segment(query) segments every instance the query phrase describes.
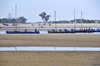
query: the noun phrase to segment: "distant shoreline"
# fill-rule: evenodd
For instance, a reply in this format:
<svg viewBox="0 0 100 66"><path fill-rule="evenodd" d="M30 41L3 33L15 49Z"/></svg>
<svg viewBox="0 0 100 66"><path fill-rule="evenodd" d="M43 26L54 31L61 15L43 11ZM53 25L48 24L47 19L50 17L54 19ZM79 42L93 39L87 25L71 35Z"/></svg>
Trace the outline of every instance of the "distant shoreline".
<svg viewBox="0 0 100 66"><path fill-rule="evenodd" d="M18 24L17 28L55 28L55 23L52 23L50 26L47 22L45 26L44 27L43 23L36 23L34 24ZM74 23L56 23L56 27L59 28L74 28ZM100 23L82 23L82 28L89 28L87 27L96 28L100 28ZM1 23L0 22L0 27L4 28L8 27L6 28L10 28L15 27L16 29L16 26L12 26L12 23L6 23L10 26L6 26ZM76 23L75 26L77 28L81 28L81 23Z"/></svg>

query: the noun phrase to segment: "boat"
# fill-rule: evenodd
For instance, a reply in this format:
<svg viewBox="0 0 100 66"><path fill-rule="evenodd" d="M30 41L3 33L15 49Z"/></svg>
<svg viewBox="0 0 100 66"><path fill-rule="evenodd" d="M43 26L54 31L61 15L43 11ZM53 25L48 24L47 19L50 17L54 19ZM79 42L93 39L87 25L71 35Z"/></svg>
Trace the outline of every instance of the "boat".
<svg viewBox="0 0 100 66"><path fill-rule="evenodd" d="M89 32L87 33L94 32L93 30L75 30L75 33L82 33Z"/></svg>
<svg viewBox="0 0 100 66"><path fill-rule="evenodd" d="M14 31L8 31L7 29L6 33L9 34L39 34L41 32L37 31L37 29L34 30L36 31L27 31L27 29L24 30L26 31L17 31L17 5L15 5L15 11L16 23L14 26L16 26L16 30L15 28ZM4 22L3 24L5 25Z"/></svg>
<svg viewBox="0 0 100 66"><path fill-rule="evenodd" d="M100 30L96 30L93 32L100 32Z"/></svg>
<svg viewBox="0 0 100 66"><path fill-rule="evenodd" d="M24 31L6 31L7 34L39 34L41 32L37 31L26 31L28 32Z"/></svg>
<svg viewBox="0 0 100 66"><path fill-rule="evenodd" d="M75 33L75 31L52 31L48 30L48 33Z"/></svg>
<svg viewBox="0 0 100 66"><path fill-rule="evenodd" d="M76 30L70 31L72 30L62 31L56 31L48 30L48 33L91 33L96 32L100 32L100 30Z"/></svg>

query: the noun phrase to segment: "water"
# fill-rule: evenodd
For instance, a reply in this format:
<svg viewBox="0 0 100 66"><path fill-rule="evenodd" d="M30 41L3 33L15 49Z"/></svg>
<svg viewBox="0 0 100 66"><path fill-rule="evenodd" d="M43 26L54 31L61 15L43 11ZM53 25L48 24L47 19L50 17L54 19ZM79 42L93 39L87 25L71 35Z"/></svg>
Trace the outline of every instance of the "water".
<svg viewBox="0 0 100 66"><path fill-rule="evenodd" d="M22 28L22 27L17 27L17 29L55 29L55 28L29 28L30 27ZM6 28L6 27L3 27L2 29L16 29L15 27L8 27ZM56 29L72 29L72 28L56 28ZM97 28L94 28L94 27L90 29L97 29ZM80 29L80 28L75 28L75 29ZM82 29L84 29L83 27ZM87 29L89 29L87 28ZM74 28L73 29L74 29ZM85 28L86 29L86 28ZM100 29L100 28L99 29Z"/></svg>
<svg viewBox="0 0 100 66"><path fill-rule="evenodd" d="M32 47L0 47L0 51L100 51L100 47L34 47L30 46Z"/></svg>
<svg viewBox="0 0 100 66"><path fill-rule="evenodd" d="M0 31L0 34L6 34L6 31Z"/></svg>
<svg viewBox="0 0 100 66"><path fill-rule="evenodd" d="M92 33L49 33L50 34L100 34L100 32L94 32ZM40 34L48 34L48 33L48 31L40 31ZM0 31L0 34L6 34L6 31Z"/></svg>
<svg viewBox="0 0 100 66"><path fill-rule="evenodd" d="M40 34L48 34L48 31L40 31Z"/></svg>

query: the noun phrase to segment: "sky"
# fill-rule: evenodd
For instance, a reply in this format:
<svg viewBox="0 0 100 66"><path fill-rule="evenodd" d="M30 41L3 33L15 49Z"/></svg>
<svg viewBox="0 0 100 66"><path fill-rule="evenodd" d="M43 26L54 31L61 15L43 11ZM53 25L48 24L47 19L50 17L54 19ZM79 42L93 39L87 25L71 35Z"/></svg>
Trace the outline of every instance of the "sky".
<svg viewBox="0 0 100 66"><path fill-rule="evenodd" d="M74 9L75 11L75 18L77 19L81 19L81 10L82 12L82 18L85 19L96 20L100 20L100 0L0 0L0 16L1 20L3 18L7 18L9 13L13 14L12 15L14 19L15 17L15 5L17 5L17 18L21 16L25 16L23 17L27 18L27 22L35 22L42 21L40 16L38 15L42 13L42 12L46 12L47 15L50 15L50 17L49 21L53 21L54 19L54 11L56 11L56 19L57 21L62 20L73 20L74 18Z"/></svg>

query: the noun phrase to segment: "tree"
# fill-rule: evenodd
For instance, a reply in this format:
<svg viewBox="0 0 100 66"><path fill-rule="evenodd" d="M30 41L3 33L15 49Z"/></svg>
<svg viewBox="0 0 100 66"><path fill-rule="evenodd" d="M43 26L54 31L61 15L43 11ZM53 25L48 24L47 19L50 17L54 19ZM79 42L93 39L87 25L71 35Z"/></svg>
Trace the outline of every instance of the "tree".
<svg viewBox="0 0 100 66"><path fill-rule="evenodd" d="M49 19L50 15L46 15L46 12L42 12L42 13L38 15L41 16L41 17L43 21L45 26L45 22L47 22ZM44 20L45 20L46 21L44 21Z"/></svg>
<svg viewBox="0 0 100 66"><path fill-rule="evenodd" d="M19 17L18 19L20 23L26 23L27 19L22 16L23 17Z"/></svg>
<svg viewBox="0 0 100 66"><path fill-rule="evenodd" d="M3 18L1 22L4 23L8 23L8 22L7 18Z"/></svg>
<svg viewBox="0 0 100 66"><path fill-rule="evenodd" d="M3 19L0 19L0 24L2 20Z"/></svg>
<svg viewBox="0 0 100 66"><path fill-rule="evenodd" d="M15 23L16 21L16 19L14 17L12 20L11 18L11 23Z"/></svg>

